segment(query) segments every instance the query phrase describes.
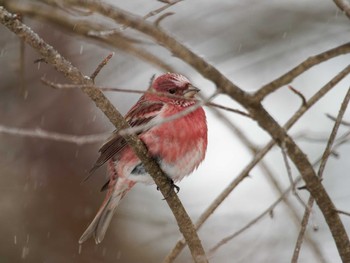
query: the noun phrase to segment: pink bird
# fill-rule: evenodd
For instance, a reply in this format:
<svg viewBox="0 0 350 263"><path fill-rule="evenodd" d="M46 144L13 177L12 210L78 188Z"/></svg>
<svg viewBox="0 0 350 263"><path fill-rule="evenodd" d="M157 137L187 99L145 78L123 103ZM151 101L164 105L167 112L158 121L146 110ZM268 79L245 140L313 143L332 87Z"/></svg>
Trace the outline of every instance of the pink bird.
<svg viewBox="0 0 350 263"><path fill-rule="evenodd" d="M193 86L187 78L182 75L174 73L167 73L155 79L148 93L145 93L126 115L126 119L131 127L134 127L148 123L155 123L152 127L139 133L139 137L145 144L150 154L158 163L162 169L172 182L177 182L196 169L205 157L207 145L207 128L205 111L200 107L187 114L169 122L160 123L163 119L177 114L197 103L195 96L200 90ZM104 237L113 215L120 201L131 188L138 182L149 184L155 183L144 167L142 163L120 135L114 133L100 149L100 155L91 172L107 162L107 172L110 180L103 186L102 190L107 189L107 193L102 205L97 214L79 240L80 245L92 235L95 239L96 243L100 243Z"/></svg>

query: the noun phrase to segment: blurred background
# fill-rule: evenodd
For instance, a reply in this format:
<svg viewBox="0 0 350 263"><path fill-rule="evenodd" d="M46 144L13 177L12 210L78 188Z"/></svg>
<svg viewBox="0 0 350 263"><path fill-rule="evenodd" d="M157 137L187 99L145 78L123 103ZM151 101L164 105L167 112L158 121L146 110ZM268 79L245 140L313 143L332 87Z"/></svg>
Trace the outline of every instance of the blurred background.
<svg viewBox="0 0 350 263"><path fill-rule="evenodd" d="M155 186L138 185L126 196L113 219L104 241L97 246L91 239L79 249L78 239L93 218L104 197L100 190L105 181L105 167L98 170L95 176L86 182L81 183L96 159L101 142L79 145L71 143L0 133L0 262L160 262L181 237L172 214ZM176 13L161 22L162 27L177 39L211 63L242 89L252 92L289 70L308 57L350 41L349 19L331 1L303 0L256 1L207 1L191 0L178 3L167 10ZM84 93L78 90L55 90L43 85L39 79L44 76L51 81L67 83L66 79L44 62L33 64L40 57L36 51L25 45L24 54L18 37L0 25L0 126L27 129L40 128L49 131L74 135L109 134L114 128ZM164 70L112 45L79 36L73 27L58 25L28 11L31 4L40 4L39 1L3 1L0 2L13 12L28 10L27 14L22 20L84 73L90 75L102 59L112 51L116 54L95 80L98 85L135 89L146 89L153 74L161 74ZM181 182L179 196L194 222L208 206L254 157L249 150L215 112L206 107L209 130L209 145L206 159L196 172ZM282 203L273 210L273 217L267 216L236 238L224 245L211 256L210 262L290 262L299 230L286 206ZM226 236L238 230L272 204L280 196L258 165L246 180L241 183L202 227L199 234L205 248L210 249ZM290 131L312 162L322 154L326 144L325 140L317 142L300 138L301 133L315 139L327 139L334 124L325 114L336 115L350 82L349 75L308 112ZM337 150L338 158L331 158L327 164L323 183L335 204L341 210L350 211L349 145L345 144ZM299 262L341 262L332 237L320 211L314 206L308 234L314 241L314 249L308 241L303 245ZM135 46L156 55L164 64L185 75L208 96L216 90L212 83L204 79L195 71L145 36L127 28L122 32L133 39ZM349 63L350 55L343 55L316 66L290 84L308 99ZM301 99L285 87L267 98L263 103L279 124L284 124L300 106ZM250 120L232 113L220 112L240 129L257 147L263 147L269 140L269 136ZM274 149L264 159L283 190L290 185L279 147ZM141 17L165 4L157 1L109 1L115 5ZM137 101L139 95L108 92L107 95L123 114ZM69 15L77 19L82 18L115 28L121 26L74 9ZM225 95L215 98L216 103L236 108L241 107ZM288 198L300 219L305 209L290 194ZM191 262L191 257L186 247L176 262ZM341 216L346 229L350 234L350 217ZM37 10L55 17L43 7ZM349 128L341 127L339 135L347 132ZM300 194L306 202L308 195L302 190ZM345 115L345 120L350 121L349 110ZM294 178L299 173L292 167Z"/></svg>

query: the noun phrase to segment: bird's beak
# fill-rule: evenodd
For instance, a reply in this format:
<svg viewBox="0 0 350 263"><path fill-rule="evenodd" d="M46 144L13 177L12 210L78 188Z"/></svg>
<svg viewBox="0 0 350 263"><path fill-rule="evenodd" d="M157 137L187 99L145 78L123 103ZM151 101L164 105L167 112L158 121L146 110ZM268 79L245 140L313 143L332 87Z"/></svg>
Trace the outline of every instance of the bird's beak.
<svg viewBox="0 0 350 263"><path fill-rule="evenodd" d="M190 84L188 88L184 91L184 97L187 98L192 98L201 90L199 89L194 86Z"/></svg>

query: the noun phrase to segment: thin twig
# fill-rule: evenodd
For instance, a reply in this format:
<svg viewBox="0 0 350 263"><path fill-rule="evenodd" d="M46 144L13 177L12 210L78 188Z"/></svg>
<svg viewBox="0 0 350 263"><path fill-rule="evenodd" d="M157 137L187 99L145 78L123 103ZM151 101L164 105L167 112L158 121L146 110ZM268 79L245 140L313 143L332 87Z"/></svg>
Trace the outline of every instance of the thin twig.
<svg viewBox="0 0 350 263"><path fill-rule="evenodd" d="M133 93L140 94L151 93L148 91L134 90L130 89L116 88L100 86L97 86L93 84L66 84L56 83L48 80L44 77L42 77L41 80L44 84L55 89L79 89L90 88L94 88L98 89L102 91L109 91L120 92Z"/></svg>
<svg viewBox="0 0 350 263"><path fill-rule="evenodd" d="M301 226L296 243L293 253L291 261L291 263L297 263L298 261L299 256L301 248L301 246L303 242L304 236L306 232L308 222L312 209L314 202L314 198L311 196L310 196L307 204L307 208L305 210L301 224Z"/></svg>
<svg viewBox="0 0 350 263"><path fill-rule="evenodd" d="M340 123L341 124L345 126L350 126L350 122L342 120ZM326 116L333 121L336 121L336 117L332 116L332 115L327 113Z"/></svg>
<svg viewBox="0 0 350 263"><path fill-rule="evenodd" d="M302 102L302 106L305 106L306 104L306 99L303 94L299 91L295 89L295 88L290 85L289 84L288 88L301 98Z"/></svg>
<svg viewBox="0 0 350 263"><path fill-rule="evenodd" d="M154 22L155 26L159 27L160 26L160 22L161 22L166 18L170 16L176 14L173 12L168 12L166 13L165 13L157 18Z"/></svg>
<svg viewBox="0 0 350 263"><path fill-rule="evenodd" d="M65 84L55 83L50 81L43 77L41 80L43 83L53 88L58 89L75 89L90 88L94 88L98 89L102 91L119 92L142 94L150 93L173 98L179 98L184 99L182 98L184 97L171 94L157 93L153 91L147 90L144 91L140 90L125 89L121 88L116 88L100 86L93 85L75 84ZM217 104L209 101L210 100L205 100L201 105L212 107L214 107L239 114L240 115L251 118L251 117L248 113L235 109Z"/></svg>
<svg viewBox="0 0 350 263"><path fill-rule="evenodd" d="M105 133L104 134L90 135L73 135L65 134L54 132L47 131L40 128L30 129L10 127L2 125L0 125L0 133L18 136L52 140L60 142L66 142L75 144L80 145L92 143L100 142L106 139L110 135Z"/></svg>
<svg viewBox="0 0 350 263"><path fill-rule="evenodd" d="M119 130L118 133L119 134L123 136L129 134L137 134L141 132L164 123L170 122L177 119L187 115L206 104L208 100L209 101L212 100L217 94L217 92L216 92L208 98L207 101L199 101L192 106L191 106L184 110L178 113L160 120L153 121L133 127L131 127Z"/></svg>
<svg viewBox="0 0 350 263"><path fill-rule="evenodd" d="M249 118L252 118L249 113L244 112L239 110L224 106L211 102L207 102L206 105L209 106L221 109L232 112L236 113Z"/></svg>
<svg viewBox="0 0 350 263"><path fill-rule="evenodd" d="M176 0L171 2L169 1L163 2L166 4L165 5L157 9L151 11L142 17L142 19L146 20L149 18L157 15L163 11L176 4L184 0ZM124 24L124 25L117 29L113 29L105 31L95 32L95 35L104 36L112 35L116 33L118 33L125 30L130 26L126 24ZM155 21L155 25L159 26L159 22L169 15L173 14L175 14L170 12L163 15Z"/></svg>
<svg viewBox="0 0 350 263"><path fill-rule="evenodd" d="M281 150L284 162L287 172L291 187L292 187L292 192L293 194L299 202L304 208L308 208L307 207L305 203L300 196L296 190L294 182L290 165L288 160L287 153L286 149L285 144L283 141L281 144Z"/></svg>
<svg viewBox="0 0 350 263"><path fill-rule="evenodd" d="M347 107L349 103L350 97L350 88L349 88L345 96L340 108L337 118L330 136L325 150L322 159L322 161L320 165L318 173L318 177L321 179L323 176L324 169L328 159L331 152L331 149L336 137L339 128Z"/></svg>
<svg viewBox="0 0 350 263"><path fill-rule="evenodd" d="M145 20L153 16L155 16L172 6L184 0L176 0L174 1L165 3L167 4L157 9L150 12L144 16L143 17L144 21Z"/></svg>
<svg viewBox="0 0 350 263"><path fill-rule="evenodd" d="M337 208L336 212L347 216L350 216L350 212L342 211L344 210L338 210Z"/></svg>
<svg viewBox="0 0 350 263"><path fill-rule="evenodd" d="M113 56L114 54L114 52L111 53L106 57L102 60L96 69L91 75L90 77L93 82L95 82L95 79L98 74L99 74L102 69L109 61Z"/></svg>

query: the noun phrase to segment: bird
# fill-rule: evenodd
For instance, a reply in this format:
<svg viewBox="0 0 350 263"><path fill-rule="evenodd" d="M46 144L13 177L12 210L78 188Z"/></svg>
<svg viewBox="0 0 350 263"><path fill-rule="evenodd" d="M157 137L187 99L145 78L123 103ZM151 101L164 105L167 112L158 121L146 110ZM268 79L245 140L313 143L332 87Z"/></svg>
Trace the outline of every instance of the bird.
<svg viewBox="0 0 350 263"><path fill-rule="evenodd" d="M147 148L149 154L158 164L168 178L174 185L195 170L205 158L207 147L207 136L208 130L205 112L201 106L195 107L187 114L180 114L185 110L195 105L198 101L195 96L200 90L191 84L187 77L177 73L166 73L154 79L149 88L124 117L131 127L139 127L146 124L150 124L147 129L140 131L137 135ZM92 236L97 244L101 243L117 207L121 200L131 189L136 183L154 184L153 180L146 170L143 164L123 138L117 131L113 133L101 147L99 151L100 155L93 167L91 173L107 162L107 175L109 179L100 191L107 190L106 196L94 219L79 239L80 245ZM179 113L179 117L167 122L161 121L174 115Z"/></svg>

